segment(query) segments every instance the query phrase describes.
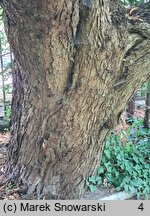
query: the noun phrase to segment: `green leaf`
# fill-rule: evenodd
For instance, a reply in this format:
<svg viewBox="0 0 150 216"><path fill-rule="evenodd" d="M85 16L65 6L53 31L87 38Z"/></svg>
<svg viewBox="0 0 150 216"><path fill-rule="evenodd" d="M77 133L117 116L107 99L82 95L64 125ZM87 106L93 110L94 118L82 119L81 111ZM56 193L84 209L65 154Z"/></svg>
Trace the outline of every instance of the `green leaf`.
<svg viewBox="0 0 150 216"><path fill-rule="evenodd" d="M129 185L125 184L124 186L125 192L128 192L129 190Z"/></svg>
<svg viewBox="0 0 150 216"><path fill-rule="evenodd" d="M135 192L135 190L134 186L130 185L129 184L129 188L128 188L130 192Z"/></svg>
<svg viewBox="0 0 150 216"><path fill-rule="evenodd" d="M86 185L89 186L90 184L88 180L86 180Z"/></svg>
<svg viewBox="0 0 150 216"><path fill-rule="evenodd" d="M95 176L90 176L92 177L89 177L88 181L89 179L89 182L96 184L96 180Z"/></svg>
<svg viewBox="0 0 150 216"><path fill-rule="evenodd" d="M149 193L150 185L149 177L150 175L150 147L148 138L148 134L143 127L143 121L139 122L139 119L134 119L134 123L124 131L123 130L115 134L115 131L112 131L109 137L107 137L106 144L104 148L103 154L100 166L98 168L97 175L89 178L87 186L92 189L89 190L96 191L96 186L102 184L102 179L106 179L109 185L113 185L116 188L120 190L132 191L136 191L141 196L147 197ZM121 134L121 139L125 137L126 143L120 143L120 136Z"/></svg>
<svg viewBox="0 0 150 216"><path fill-rule="evenodd" d="M102 183L102 177L100 176L96 176L96 181L98 185L101 185Z"/></svg>
<svg viewBox="0 0 150 216"><path fill-rule="evenodd" d="M89 185L89 188L92 193L96 191L97 187L96 189L96 186L92 185Z"/></svg>
<svg viewBox="0 0 150 216"><path fill-rule="evenodd" d="M112 158L111 157L111 152L108 150L106 150L105 153L108 159Z"/></svg>
<svg viewBox="0 0 150 216"><path fill-rule="evenodd" d="M100 174L104 173L104 167L103 166L99 166L98 169L98 174Z"/></svg>

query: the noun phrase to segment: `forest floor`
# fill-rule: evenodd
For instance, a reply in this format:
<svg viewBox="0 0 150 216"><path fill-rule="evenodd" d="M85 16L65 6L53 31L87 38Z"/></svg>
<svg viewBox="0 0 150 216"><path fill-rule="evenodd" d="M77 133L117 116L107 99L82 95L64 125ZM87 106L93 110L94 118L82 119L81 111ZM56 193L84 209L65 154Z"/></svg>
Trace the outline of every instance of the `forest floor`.
<svg viewBox="0 0 150 216"><path fill-rule="evenodd" d="M6 179L5 174L4 166L2 165L6 162L8 150L10 137L10 132L6 132L4 133L0 133L0 200L11 200L20 199L19 190L19 188L12 183L11 180ZM99 200L103 198L103 197L107 197L115 193L115 188L111 187L107 187L107 181L105 187L97 188L97 191L92 193L89 191L86 192L81 198L81 199L88 200ZM124 122L126 121L121 121L121 122L116 128L116 130L125 129L129 126ZM139 112L135 114L142 117L143 117L143 111L138 111ZM134 197L133 199L135 199Z"/></svg>

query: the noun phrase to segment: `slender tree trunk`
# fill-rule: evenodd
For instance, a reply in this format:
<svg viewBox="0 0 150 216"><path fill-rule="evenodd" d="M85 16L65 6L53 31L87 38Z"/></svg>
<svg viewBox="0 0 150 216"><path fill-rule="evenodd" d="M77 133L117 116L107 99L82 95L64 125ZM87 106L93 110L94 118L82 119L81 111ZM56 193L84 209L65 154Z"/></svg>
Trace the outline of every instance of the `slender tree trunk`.
<svg viewBox="0 0 150 216"><path fill-rule="evenodd" d="M34 194L36 198L57 199L71 199L78 198L85 190L85 181L88 176L95 174L100 161L104 145L103 142L106 135L114 126L117 121L117 117L135 90L146 80L149 75L149 50L150 46L149 33L143 22L135 26L130 24L128 27L124 9L109 0L105 1L101 0L88 1L89 5L82 1L77 0L71 1L63 0L57 1L39 0L35 1L31 0L18 1L14 0L3 0L3 4L6 20L7 33L16 61L16 66L13 76L13 87L14 85L12 107L13 111L12 120L12 130L11 143L9 153L9 172L12 172L20 184L27 185L27 198ZM142 28L141 32L137 30Z"/></svg>
<svg viewBox="0 0 150 216"><path fill-rule="evenodd" d="M146 101L145 115L144 118L144 127L146 128L150 128L150 81L149 79L147 86Z"/></svg>
<svg viewBox="0 0 150 216"><path fill-rule="evenodd" d="M127 121L128 123L132 123L133 121L134 112L135 108L135 96L133 96L129 101L127 105L126 111L127 115Z"/></svg>
<svg viewBox="0 0 150 216"><path fill-rule="evenodd" d="M0 38L0 59L1 71L1 75L2 81L1 79L2 83L2 86L3 100L2 100L4 108L4 114L6 110L6 98L5 87L4 72L3 56L2 53L3 55L2 50L2 43Z"/></svg>

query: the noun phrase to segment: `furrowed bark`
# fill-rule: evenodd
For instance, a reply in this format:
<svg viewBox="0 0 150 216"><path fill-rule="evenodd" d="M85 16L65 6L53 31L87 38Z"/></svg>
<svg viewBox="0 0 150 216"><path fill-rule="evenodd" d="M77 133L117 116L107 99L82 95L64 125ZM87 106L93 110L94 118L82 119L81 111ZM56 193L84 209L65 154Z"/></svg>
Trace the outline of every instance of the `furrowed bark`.
<svg viewBox="0 0 150 216"><path fill-rule="evenodd" d="M105 1L100 0L88 1L89 4L85 4L85 1L76 0L72 1L62 0L58 1L50 0L37 1L29 0L20 1L14 0L3 0L2 5L4 9L5 17L5 24L9 41L15 56L14 85L12 109L13 109L12 120L12 133L8 164L8 172L13 172L19 184L27 184L27 195L25 198L30 198L34 195L40 199L76 199L85 191L85 181L88 176L95 174L100 161L104 145L103 142L107 133L114 127L117 121L117 117L132 95L141 84L147 80L149 76L150 42L150 21L141 14L143 21L134 21L129 23L123 8L117 4L109 0ZM146 10L148 14L150 10L150 5L148 2L146 9L141 7L137 13L141 13Z"/></svg>

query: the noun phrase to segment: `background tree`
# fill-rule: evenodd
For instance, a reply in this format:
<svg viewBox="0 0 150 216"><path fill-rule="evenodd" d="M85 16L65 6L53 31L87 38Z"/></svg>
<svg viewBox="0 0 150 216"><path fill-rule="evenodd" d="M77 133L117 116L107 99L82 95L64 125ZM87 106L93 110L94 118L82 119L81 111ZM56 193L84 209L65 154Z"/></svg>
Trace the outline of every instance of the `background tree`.
<svg viewBox="0 0 150 216"><path fill-rule="evenodd" d="M146 106L145 110L144 123L144 127L146 128L150 128L150 79L147 84L147 88L146 99Z"/></svg>
<svg viewBox="0 0 150 216"><path fill-rule="evenodd" d="M133 95L131 99L129 101L127 105L126 111L127 113L127 122L130 123L133 121L133 117L135 108L135 96Z"/></svg>
<svg viewBox="0 0 150 216"><path fill-rule="evenodd" d="M87 1L77 0L71 1L63 0L57 1L39 0L35 1L31 0L18 1L14 0L1 0L0 2L4 10L6 31L12 49L15 56L15 68L13 74L12 131L7 170L17 181L19 185L24 185L24 191L28 195L24 198L31 198L34 194L36 198L47 198L71 199L79 197L84 192L85 180L88 176L94 174L101 158L105 136L116 124L118 116L131 96L141 84L149 77L150 19L150 4L143 5L137 10L131 11L127 15L124 8L116 1L105 1L101 0Z"/></svg>
<svg viewBox="0 0 150 216"><path fill-rule="evenodd" d="M0 131L8 130L9 126L9 119L11 111L10 106L11 106L12 92L12 76L11 69L12 65L10 49L6 36L4 30L4 28L2 16L2 10L0 7Z"/></svg>

